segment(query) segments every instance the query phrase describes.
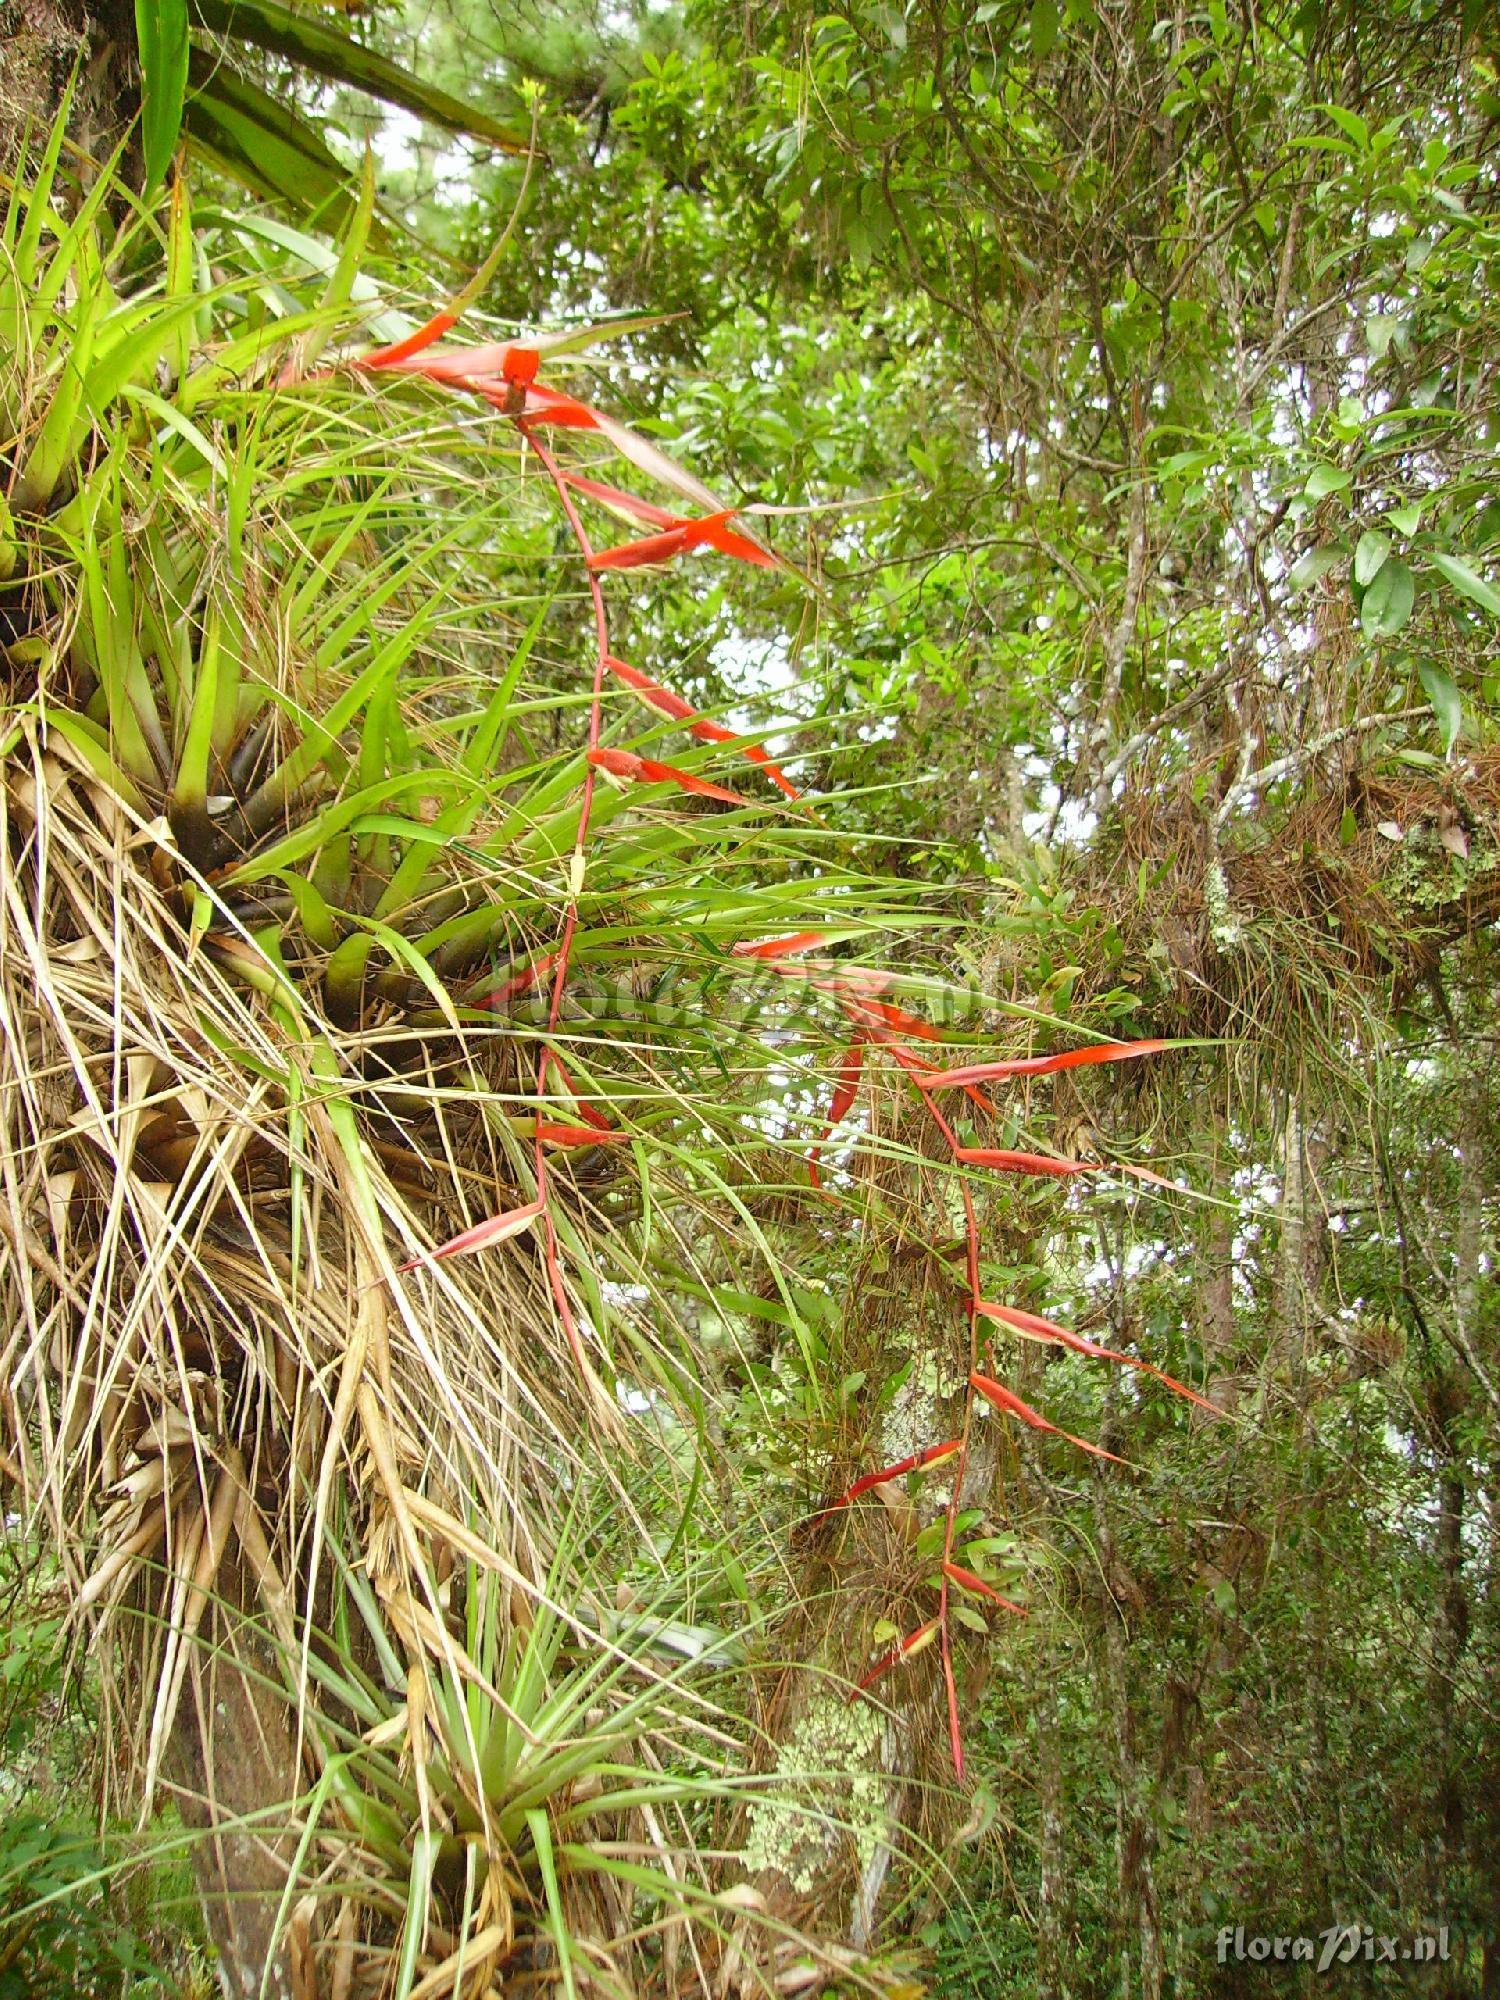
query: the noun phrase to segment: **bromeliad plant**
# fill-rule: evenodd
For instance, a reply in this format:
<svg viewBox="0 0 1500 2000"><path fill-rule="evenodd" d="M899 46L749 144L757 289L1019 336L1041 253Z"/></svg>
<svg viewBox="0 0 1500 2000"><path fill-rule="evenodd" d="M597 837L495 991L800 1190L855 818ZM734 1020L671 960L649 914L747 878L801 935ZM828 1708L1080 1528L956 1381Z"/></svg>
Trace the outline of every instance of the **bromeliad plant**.
<svg viewBox="0 0 1500 2000"><path fill-rule="evenodd" d="M832 1122L852 1110L867 1050L886 1052L948 1143L966 1211L972 1362L964 1433L940 1447L962 1467L980 1404L1051 1427L981 1367L981 1322L1113 1360L1126 1358L983 1296L971 1170L1082 1174L1084 1165L963 1143L938 1100L957 1089L989 1120L988 1082L1155 1049L1156 1043L945 1069L899 978L835 952L925 921L903 885L865 878L761 741L714 719L614 651L605 579L698 549L784 571L745 518L555 374L611 327L453 344L477 285L419 327L368 304L369 177L340 246L194 205L180 181L162 219L106 179L63 200L60 126L5 212L0 290L5 645L0 1257L8 1474L53 1536L106 1659L134 1655L105 1685L144 1810L165 1774L200 1819L261 1829L245 1879L212 1881L235 1842L204 1846L226 1956L256 1977L274 1950L356 1960L403 2000L544 1961L573 1989L576 1963L636 1912L607 1975L627 1987L664 1961L660 1925L687 1925L690 1951L714 1953L718 1883L693 1856L695 1799L748 1756L749 1726L660 1666L662 1619L620 1620L601 1571L558 1517L560 1489L629 1511L656 1430L628 1413L672 1411L701 1434L704 1366L680 1314L693 1218L717 1203L763 1260L796 1333L806 1332L753 1198L789 1184L824 1015L848 1024ZM962 1768L949 1590L996 1595L956 1548L955 1478L934 1620L900 1650L940 1640L956 1769ZM662 1591L683 1596L681 1529L655 1557ZM601 547L596 512L649 532ZM676 507L616 484L621 457ZM704 1672L733 1658L701 1632L689 1648ZM593 661L581 688L568 658L581 628ZM715 1747L689 1750L684 1702ZM758 1010L725 999L758 972Z"/></svg>
<svg viewBox="0 0 1500 2000"><path fill-rule="evenodd" d="M628 1642L587 1565L560 1561L557 1490L616 1486L648 1437L626 1426L619 1393L687 1402L698 1372L672 1321L604 1280L650 1275L631 1211L639 1156L660 1215L678 1179L700 1200L717 1175L704 1120L741 1132L744 1103L684 1100L679 1070L705 1041L708 1013L667 1034L611 975L679 962L703 984L768 906L796 924L821 912L797 882L757 889L755 852L809 836L758 743L742 741L754 799L649 755L669 697L622 661L580 698L556 649L578 607L559 571L546 481L576 503L540 427L470 426L400 368L412 329L353 305L372 190L338 252L278 227L173 202L111 224L120 187L62 188L62 126L5 212L0 303L5 514L3 1112L6 1465L30 1514L47 1523L107 1667L102 1694L146 1808L165 1774L191 1814L261 1831L258 1863L230 1841L201 1848L234 1976L257 1980L274 1944L363 1956L406 1995L456 1953L497 1966L616 1933L608 1870L583 1863L589 1817L647 1831L666 1859L614 1855L634 1893L714 1927L680 1810L693 1796L675 1681L650 1664L651 1620ZM628 431L537 385L527 397L696 491ZM353 1889L312 1924L291 1889L328 1866ZM744 1023L741 1066L754 1091L756 1034ZM573 1009L586 979L614 1013ZM659 1949L648 1925L620 1963ZM572 1636L531 1641L548 1613ZM858 886L835 864L825 895Z"/></svg>
<svg viewBox="0 0 1500 2000"><path fill-rule="evenodd" d="M257 1980L292 1874L316 1875L335 1824L361 1886L323 1944L397 1966L404 1994L450 1953L442 1935L453 1843L474 1845L474 1922L492 1962L563 1949L564 1912L594 1936L575 1878L580 1776L636 1817L666 1806L627 1756L677 1716L674 1686L616 1637L583 1565L558 1566L557 1486L608 1486L632 1451L615 1385L640 1380L673 1397L691 1377L666 1325L649 1326L602 1282L631 1194L617 1159L649 1144L661 1194L671 1181L678 1099L649 1028L562 1014L562 977L677 953L707 968L743 924L745 854L784 818L779 791L708 821L619 725L595 703L591 743L644 779L653 813L603 783L565 725L579 701L552 649L572 618L545 497L513 429L475 433L394 374L316 371L331 331L402 332L350 306L372 208L369 184L342 250L173 200L163 228L141 210L110 234L118 186L62 190L61 126L6 214L1 296L7 525L3 988L7 1464L29 1510L46 1520L112 1670L103 1691L147 1806L163 1775L221 1819L271 1827L272 1873L219 1883L222 1951ZM565 1703L554 1638L504 1665L546 1607L591 1654ZM674 1908L685 1893L662 1866L636 1871ZM504 1716L526 1755L492 1751Z"/></svg>

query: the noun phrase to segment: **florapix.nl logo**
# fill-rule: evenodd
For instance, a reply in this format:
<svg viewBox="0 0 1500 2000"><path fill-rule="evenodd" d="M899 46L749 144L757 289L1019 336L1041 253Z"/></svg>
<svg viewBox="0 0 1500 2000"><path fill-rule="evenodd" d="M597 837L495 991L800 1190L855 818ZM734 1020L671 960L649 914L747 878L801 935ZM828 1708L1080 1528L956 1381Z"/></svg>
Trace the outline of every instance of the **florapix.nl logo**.
<svg viewBox="0 0 1500 2000"><path fill-rule="evenodd" d="M1216 1939L1216 1958L1220 1966L1230 1962L1273 1963L1309 1963L1318 1974L1355 1963L1415 1965L1446 1962L1450 1959L1449 1927L1443 1926L1407 1937L1379 1933L1372 1925L1330 1924L1312 1935L1247 1935L1244 1926L1222 1927Z"/></svg>

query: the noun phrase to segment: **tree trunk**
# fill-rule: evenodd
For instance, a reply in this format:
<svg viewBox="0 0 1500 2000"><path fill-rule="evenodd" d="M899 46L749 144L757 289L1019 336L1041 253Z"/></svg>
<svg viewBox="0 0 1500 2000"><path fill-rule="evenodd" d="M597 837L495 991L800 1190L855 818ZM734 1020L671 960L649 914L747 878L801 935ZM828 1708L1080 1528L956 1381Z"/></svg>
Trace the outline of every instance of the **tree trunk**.
<svg viewBox="0 0 1500 2000"><path fill-rule="evenodd" d="M219 1599L207 1614L173 1729L166 1768L184 1823L198 1835L191 1848L195 1876L227 2000L301 2000L313 1991L302 1958L306 1948L306 1921L292 1922L280 1910L296 1847L292 1804L302 1791L292 1715L279 1693L279 1665L242 1610L255 1595L234 1556L226 1554L216 1586Z"/></svg>
<svg viewBox="0 0 1500 2000"><path fill-rule="evenodd" d="M1434 1814L1436 1839L1434 1903L1444 1921L1461 1912L1469 1778L1459 1703L1458 1678L1469 1635L1470 1615L1464 1545L1468 1480L1461 1425L1469 1402L1469 1385L1461 1368L1445 1367L1428 1386L1428 1405L1439 1453L1436 1540L1439 1586L1431 1672L1432 1702L1436 1725ZM1477 1117L1478 1096L1471 1096L1461 1122L1459 1136L1460 1196L1455 1246L1454 1303L1458 1334L1472 1352L1482 1268L1482 1221L1485 1190L1481 1169L1482 1140ZM1458 1992L1457 1979L1441 1991Z"/></svg>
<svg viewBox="0 0 1500 2000"><path fill-rule="evenodd" d="M295 1847L291 1804L302 1791L292 1715L275 1690L281 1679L270 1649L257 1643L246 1609L255 1595L233 1555L226 1555L215 1582L217 1599L203 1619L167 1748L164 1770L185 1824L195 1835L190 1852L209 1933L218 1954L220 1982L229 2000L306 2000L313 1994L305 1918L281 1909ZM64 171L105 161L137 116L139 95L133 0L0 0L0 172L13 170L24 146L36 158L74 80ZM139 155L132 137L121 169L127 180L138 176Z"/></svg>
<svg viewBox="0 0 1500 2000"><path fill-rule="evenodd" d="M10 170L27 135L35 151L60 108L70 76L78 69L69 136L74 145L98 161L106 157L129 127L139 107L139 97L133 0L0 0L0 170Z"/></svg>
<svg viewBox="0 0 1500 2000"><path fill-rule="evenodd" d="M1452 1922L1454 1901L1461 1903L1466 1814L1466 1787L1457 1712L1457 1677L1468 1634L1468 1604L1463 1568L1463 1529L1466 1489L1463 1466L1454 1453L1443 1462L1439 1481L1437 1539L1440 1588L1431 1677L1436 1736L1434 1817L1436 1842L1433 1900L1441 1921ZM1441 1993L1456 1995L1462 1989L1457 1979L1440 1987Z"/></svg>
<svg viewBox="0 0 1500 2000"><path fill-rule="evenodd" d="M1479 1775L1479 1790L1484 1803L1478 1837L1481 1906L1486 1912L1486 1935L1482 1948L1481 2000L1500 2000L1500 1747L1491 1735ZM1500 1544L1492 1534L1488 1556L1485 1600L1481 1600L1489 1631L1500 1629ZM1495 1465L1489 1481L1488 1510L1492 1522L1500 1513L1500 1464Z"/></svg>
<svg viewBox="0 0 1500 2000"><path fill-rule="evenodd" d="M1237 1373L1234 1280L1234 1245L1238 1217L1236 1211L1227 1205L1206 1208L1198 1226L1197 1258L1202 1280L1194 1290L1194 1325L1209 1367L1205 1389L1210 1400L1230 1415L1237 1409L1243 1385ZM1227 1119L1222 1110L1217 1109L1202 1139L1210 1161L1210 1192L1222 1202L1233 1198L1233 1163Z"/></svg>
<svg viewBox="0 0 1500 2000"><path fill-rule="evenodd" d="M1280 1237L1273 1298L1274 1359L1298 1382L1305 1374L1318 1297L1327 1265L1327 1224L1317 1180L1331 1150L1326 1136L1306 1127L1301 1103L1294 1096L1288 1101L1283 1149L1281 1198L1279 1205Z"/></svg>
<svg viewBox="0 0 1500 2000"><path fill-rule="evenodd" d="M1162 2000L1165 1965L1153 1863L1155 1836L1150 1810L1152 1783L1138 1753L1129 1682L1128 1638L1113 1587L1118 1568L1110 1507L1109 1483L1105 1468L1096 1465L1092 1486L1098 1560L1095 1590L1102 1639L1101 1668L1103 1706L1110 1720L1115 1752L1118 1792L1116 1851L1121 1922L1134 1931L1139 1955L1141 2000ZM1110 1449L1117 1449L1115 1380L1112 1376L1105 1392L1105 1411L1100 1440ZM1125 1946L1124 1964L1129 1968L1130 1946Z"/></svg>

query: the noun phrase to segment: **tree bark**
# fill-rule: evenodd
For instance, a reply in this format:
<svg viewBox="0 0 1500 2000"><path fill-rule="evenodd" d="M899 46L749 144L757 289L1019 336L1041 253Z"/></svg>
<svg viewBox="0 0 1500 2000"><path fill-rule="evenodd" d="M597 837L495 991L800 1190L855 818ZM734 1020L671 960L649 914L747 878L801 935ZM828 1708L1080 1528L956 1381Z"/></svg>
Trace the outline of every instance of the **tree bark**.
<svg viewBox="0 0 1500 2000"><path fill-rule="evenodd" d="M1469 1402L1469 1385L1459 1367L1445 1368L1429 1385L1428 1404L1439 1451L1436 1541L1439 1587L1431 1672L1432 1697L1436 1724L1436 1783L1433 1804L1436 1838L1435 1906L1449 1922L1461 1905L1466 1846L1469 1790L1457 1681L1469 1638L1470 1614L1464 1540L1469 1474L1459 1428ZM1482 1140L1476 1095L1470 1095L1459 1130L1459 1208L1455 1247L1454 1307L1461 1334L1472 1349L1482 1268L1482 1219L1486 1192L1481 1169ZM1442 1991L1458 1991L1457 1980Z"/></svg>
<svg viewBox="0 0 1500 2000"><path fill-rule="evenodd" d="M1330 1150L1326 1136L1306 1127L1300 1102L1293 1096L1287 1104L1279 1210L1280 1236L1273 1301L1273 1332L1276 1360L1299 1381L1306 1370L1316 1301L1326 1271L1328 1231L1317 1182Z"/></svg>
<svg viewBox="0 0 1500 2000"><path fill-rule="evenodd" d="M218 1599L206 1617L168 1747L167 1772L184 1823L198 1835L191 1848L195 1876L226 2000L301 2000L313 1991L298 1949L298 1927L282 1923L282 1906L297 1843L291 1823L294 1803L303 1789L290 1704L277 1692L281 1676L271 1649L258 1641L243 1608L254 1595L237 1559L227 1553L216 1584Z"/></svg>
<svg viewBox="0 0 1500 2000"><path fill-rule="evenodd" d="M1198 1230L1197 1256L1202 1278L1194 1293L1194 1326L1208 1365L1206 1395L1218 1408L1232 1415L1238 1407L1243 1385L1236 1371L1236 1331L1234 1281L1234 1247L1238 1216L1232 1207L1216 1206L1205 1209ZM1221 1107L1217 1108L1208 1124L1203 1141L1210 1161L1209 1192L1221 1202L1233 1199L1233 1163L1227 1119Z"/></svg>
<svg viewBox="0 0 1500 2000"><path fill-rule="evenodd" d="M126 131L140 107L133 0L0 0L0 171L12 168L25 141L36 151L57 115L75 65L78 71L69 136L72 143L97 161L106 157Z"/></svg>
<svg viewBox="0 0 1500 2000"><path fill-rule="evenodd" d="M1161 2000L1165 1971L1164 1954L1153 1864L1155 1833L1150 1810L1152 1785L1138 1752L1135 1724L1130 1695L1128 1637L1112 1587L1118 1566L1109 1501L1109 1482L1105 1468L1097 1465L1091 1482L1098 1558L1096 1592L1102 1642L1101 1676L1104 1711L1109 1715L1114 1742L1118 1793L1116 1845L1121 1921L1134 1931L1139 1956L1141 2000ZM1116 1449L1116 1384L1113 1377L1107 1387L1101 1441L1110 1449ZM1128 1970L1131 1949L1127 1943L1123 1960Z"/></svg>

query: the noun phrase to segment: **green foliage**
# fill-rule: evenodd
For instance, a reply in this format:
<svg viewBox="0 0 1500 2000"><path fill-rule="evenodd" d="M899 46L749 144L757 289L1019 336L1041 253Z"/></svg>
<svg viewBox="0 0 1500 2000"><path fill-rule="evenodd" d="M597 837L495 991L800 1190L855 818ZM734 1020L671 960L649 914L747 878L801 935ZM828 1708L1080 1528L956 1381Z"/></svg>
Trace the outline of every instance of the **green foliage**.
<svg viewBox="0 0 1500 2000"><path fill-rule="evenodd" d="M136 27L141 76L141 127L146 193L154 192L164 179L179 135L188 74L189 30L187 0L137 0Z"/></svg>
<svg viewBox="0 0 1500 2000"><path fill-rule="evenodd" d="M960 1871L981 1913L936 1890L918 1928L946 1989L1105 1993L1166 1977L1180 1992L1220 1990L1212 1940L1226 1918L1272 1934L1352 1915L1410 1934L1444 1911L1472 1940L1452 1990L1475 1990L1481 1939L1497 1935L1484 1789L1492 1763L1494 1324L1473 1290L1496 1225L1480 1144L1450 1092L1489 1104L1486 930L1494 923L1496 596L1493 34L1474 8L1227 6L1168 19L1150 7L965 5L901 11L856 5L693 9L613 46L607 122L565 95L552 175L530 208L532 298L681 302L690 318L639 345L666 437L770 505L822 502L805 543L826 594L789 648L732 576L705 593L662 584L636 617L696 651L702 690L785 687L820 758L835 752L892 867L958 887L973 925L953 947L987 995L1119 1032L1224 1035L1226 1051L1130 1087L1028 1099L1027 1117L1113 1153L1141 1133L1159 1170L1190 1178L1203 1206L1095 1195L1085 1216L1033 1198L995 1204L984 1233L999 1293L1140 1351L1233 1403L1233 1422L1198 1430L1153 1389L1111 1402L1068 1356L1018 1379L1044 1408L1147 1470L1090 1484L1049 1440L1006 1474L1004 1513L1031 1556L1033 1622L999 1638L975 1754L1002 1816ZM773 1401L770 1421L739 1419L742 1465L837 1454L829 1406L860 1433L850 1476L899 1456L879 1417L904 1367L935 1423L952 1356L913 1275L884 1325L883 1268L830 1248L818 1268L842 1309L805 1344L763 1319L750 1384ZM870 1603L902 1565L862 1515L829 1587L878 1648L917 1623L919 1601ZM516 176L502 169L466 224L476 242L509 207ZM899 1114L868 1073L855 1115L881 1131ZM891 1703L931 1723L931 1689L915 1667ZM1445 1337L1427 1303L1441 1285L1464 1291ZM1154 1897L1166 1964L1140 1958ZM1045 1737L1061 1758L1052 1792L1038 1796ZM1467 1554L1439 1532L1458 1506ZM1063 1552L1046 1587L1038 1544Z"/></svg>
<svg viewBox="0 0 1500 2000"><path fill-rule="evenodd" d="M7 2000L62 2000L65 1995L119 1994L123 2000L202 2000L209 1977L194 1936L192 1887L180 1857L153 1856L118 1827L102 1842L95 1827L89 1740L95 1722L97 1689L67 1670L61 1596L47 1567L9 1527L0 1559L0 1718L0 1994Z"/></svg>
<svg viewBox="0 0 1500 2000"><path fill-rule="evenodd" d="M478 1954L555 1953L560 1968L620 1932L623 1965L650 1953L657 1923L718 1937L737 1908L692 1861L761 1745L743 1684L749 1567L777 1559L743 1547L733 1634L701 1616L696 1541L673 1450L657 1475L677 1519L632 1610L556 1511L558 1488L638 1514L626 1476L659 1425L705 1433L701 1355L676 1287L724 1264L733 1223L810 1362L811 1318L753 1206L782 1196L817 1110L807 1086L830 1021L921 983L825 956L803 968L765 952L768 929L846 947L933 925L903 884L868 874L745 732L725 730L614 658L594 551L575 508L613 451L679 499L712 497L647 441L553 384L595 328L529 350L499 340L447 355L377 311L359 264L373 209L369 177L341 246L198 203L180 181L165 219L105 183L67 204L58 136L7 211L14 520L3 791L15 950L5 955L8 1074L29 1133L1 1161L13 1203L68 1261L0 1260L17 1341L39 1311L61 1314L59 1343L28 1351L7 1449L26 1503L85 1575L74 1613L126 1648L133 1669L104 1688L110 1731L148 1805L202 1716L232 1713L202 1682L249 1646L270 1662L312 1767L273 1807L240 1793L232 1747L215 1776L220 1822L282 1814L297 1866L337 1843L353 1941L410 1992L451 1955L433 1910ZM661 1863L616 1854L597 1826L635 1814ZM556 412L596 447L564 467L546 438ZM734 759L735 791L698 777L705 739ZM733 1707L681 1688L694 1670L729 1672ZM118 1004L98 1009L94 944L105 933ZM807 1945L775 1916L764 1944L773 1964ZM559 505L585 589L559 582ZM453 383L491 405L482 426L453 409ZM583 636L596 656L592 690L569 656ZM620 1897L650 1908L642 1933L619 1923ZM45 1072L82 1111L61 1119Z"/></svg>
<svg viewBox="0 0 1500 2000"><path fill-rule="evenodd" d="M324 141L320 121L306 117L286 88L287 69L401 108L449 133L467 135L504 154L528 151L527 133L407 69L361 39L309 13L293 11L272 0L135 0L135 30L140 79L140 141L146 197L161 186L182 135L199 156L258 195L276 199L294 213L343 222L349 214L344 168ZM258 58L268 57L284 67L262 82L251 73Z"/></svg>

